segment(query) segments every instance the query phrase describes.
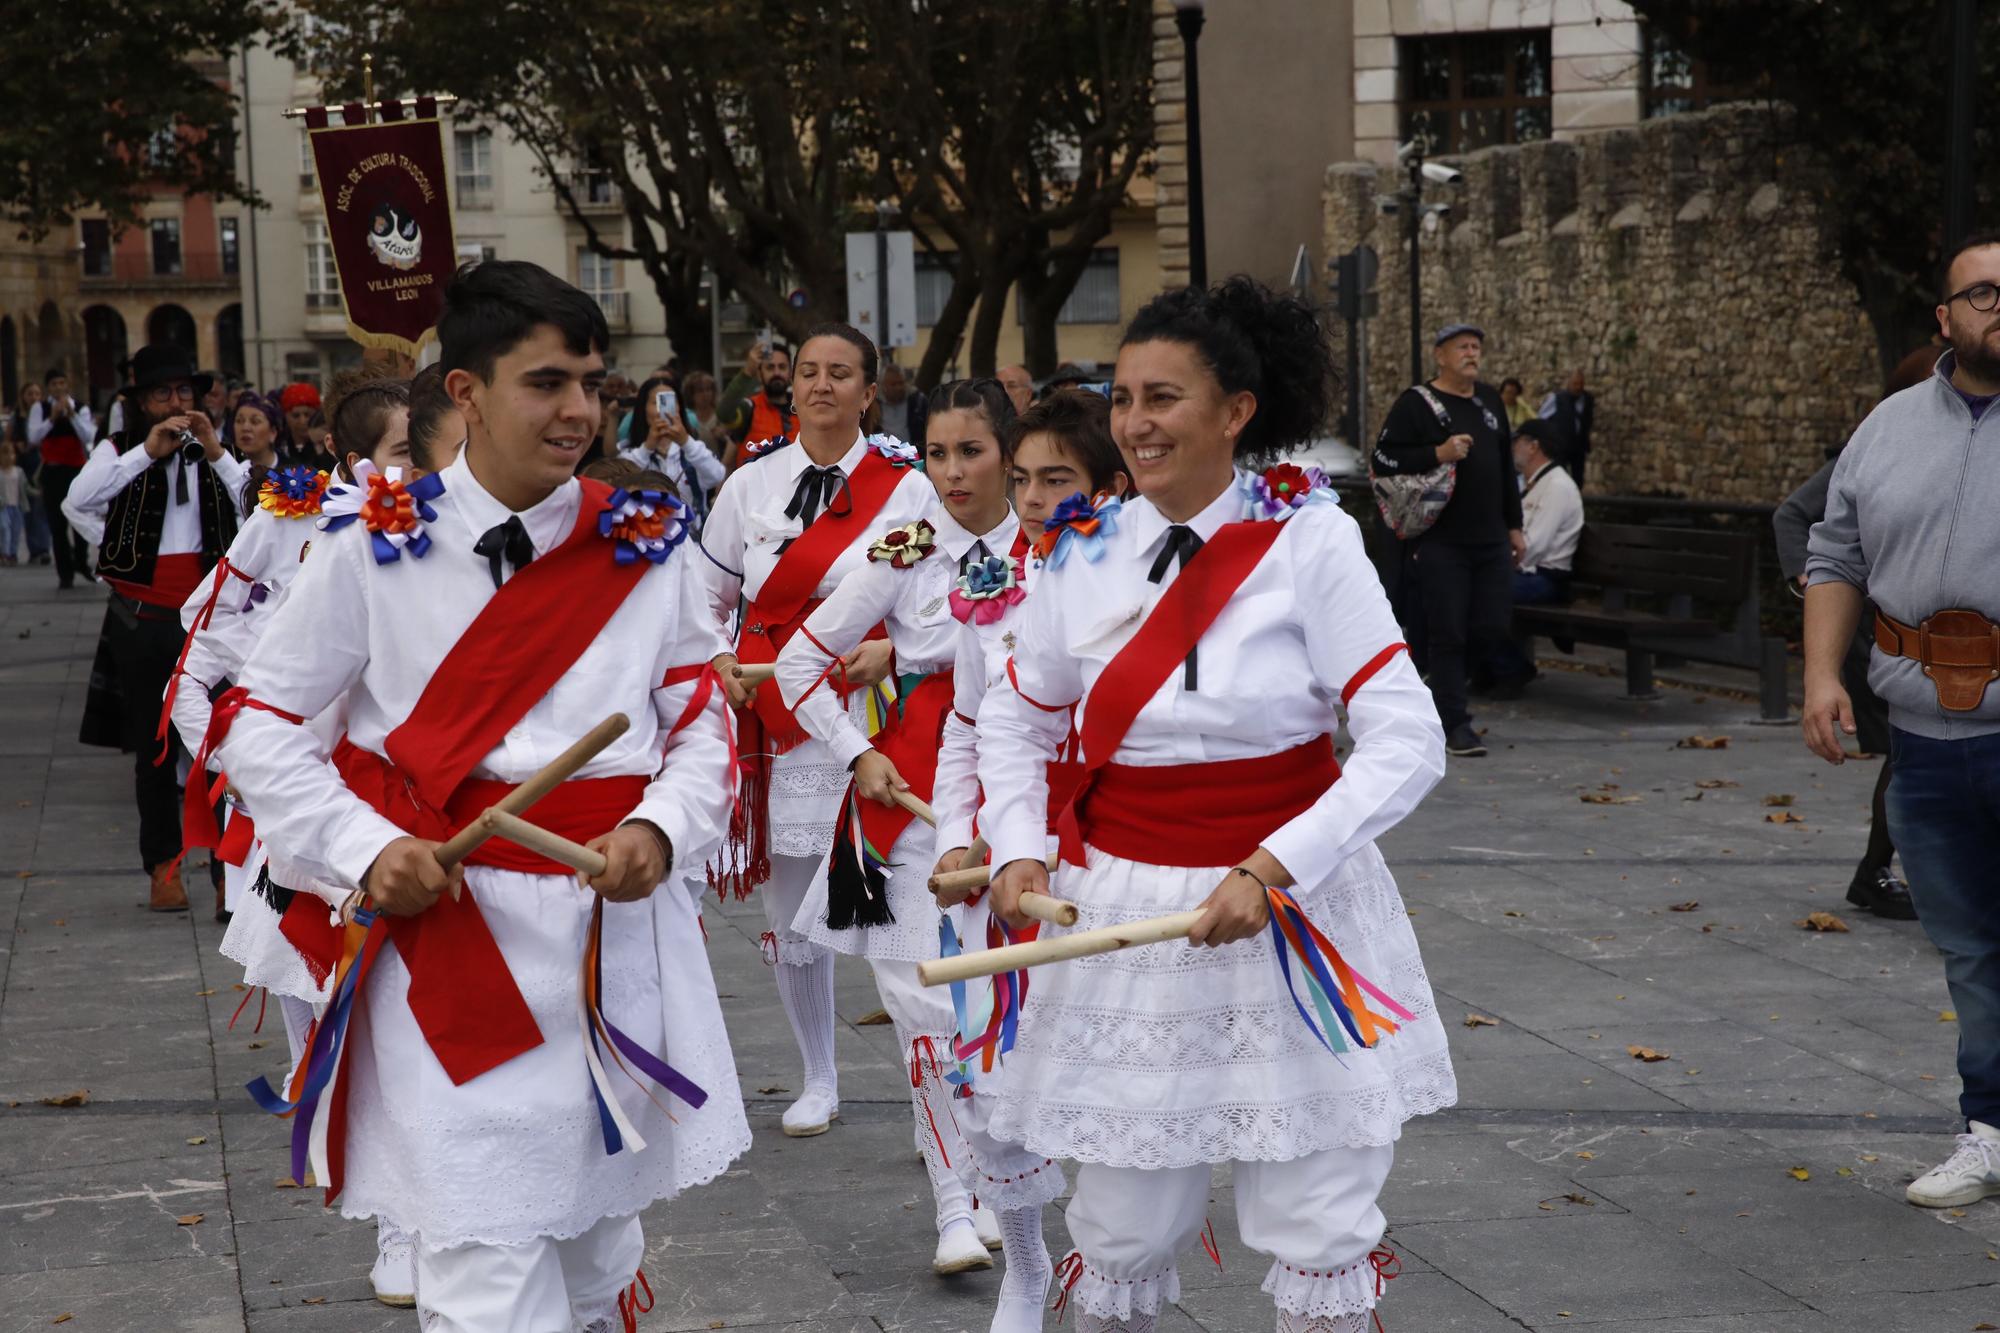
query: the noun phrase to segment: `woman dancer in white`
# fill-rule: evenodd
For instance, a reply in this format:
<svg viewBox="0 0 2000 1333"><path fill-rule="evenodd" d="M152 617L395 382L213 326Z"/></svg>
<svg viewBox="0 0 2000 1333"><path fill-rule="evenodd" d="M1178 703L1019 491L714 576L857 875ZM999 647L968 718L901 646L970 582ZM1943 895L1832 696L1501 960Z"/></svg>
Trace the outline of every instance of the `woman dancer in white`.
<svg viewBox="0 0 2000 1333"><path fill-rule="evenodd" d="M833 843L835 820L850 779L846 765L798 725L772 683L749 687L732 670L739 661L770 664L815 607L866 560L866 549L883 530L922 517L936 501L912 447L885 437L865 437L858 426L874 398L878 356L870 340L846 325L816 328L799 347L794 392L799 438L753 442L720 491L700 536L713 614L736 649L715 659L737 717L744 778L731 840L715 877L720 891L745 896L757 890L769 927L764 946L804 1064L804 1093L783 1113L783 1132L796 1138L824 1133L840 1110L834 1044L834 956L793 928L793 920ZM890 654L887 642L876 638L848 654L843 677L852 717L865 719L865 689L887 677Z"/></svg>
<svg viewBox="0 0 2000 1333"><path fill-rule="evenodd" d="M1008 450L1014 409L996 380L945 384L932 398L924 463L938 503L930 518L879 532L864 564L813 614L780 654L777 679L788 705L854 776L854 797L829 860L794 921L795 929L820 946L869 959L883 1000L911 1062L914 1107L937 1208L939 1240L932 1267L941 1274L992 1266L967 1187L958 1174L968 1155L958 1120L964 1104L947 1081L956 1026L949 998L916 982L915 965L940 953L939 915L927 888L936 834L894 800L898 791L929 800L938 736L950 708L959 625L952 613L956 582L967 569L1013 554L1019 529L1008 502ZM878 624L884 626L896 658L894 717L870 741L831 693L842 660Z"/></svg>
<svg viewBox="0 0 2000 1333"><path fill-rule="evenodd" d="M1064 818L1062 895L1081 907L1083 928L1201 909L1187 944L1169 943L1050 966L1036 975L990 1130L1044 1156L1080 1162L1067 1221L1079 1254L1062 1267L1081 1330L1150 1329L1178 1292L1176 1258L1201 1231L1214 1163L1233 1162L1237 1222L1245 1244L1274 1256L1266 1282L1282 1333L1361 1331L1392 1265L1377 1201L1403 1121L1454 1101L1454 1077L1413 932L1373 839L1411 811L1443 772L1442 738L1430 696L1410 663L1357 530L1312 471L1239 469L1304 442L1327 412L1327 343L1309 308L1239 278L1210 291L1187 289L1155 298L1125 334L1113 391L1112 426L1140 496L1093 536L1058 529L1057 543L1079 546L1043 570L1017 630L1011 687L990 692L979 715L980 766L996 866L993 909L1015 925L1022 893L1047 891L1047 774L1075 703L1085 778ZM1356 745L1343 772L1332 759L1339 705Z"/></svg>

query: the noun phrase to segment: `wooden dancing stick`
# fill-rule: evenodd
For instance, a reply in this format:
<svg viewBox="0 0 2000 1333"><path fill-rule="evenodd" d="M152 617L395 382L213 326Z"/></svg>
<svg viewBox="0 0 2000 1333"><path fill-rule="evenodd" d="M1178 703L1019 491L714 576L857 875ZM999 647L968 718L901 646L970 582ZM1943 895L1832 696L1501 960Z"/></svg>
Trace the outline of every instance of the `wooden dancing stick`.
<svg viewBox="0 0 2000 1333"><path fill-rule="evenodd" d="M976 890L985 888L990 882L994 867L981 864L968 864L972 859L968 851L964 869L931 876L928 886L934 895L942 893ZM1045 862L1046 868L1052 872L1057 868L1057 858L1052 854ZM1073 924L1073 919L1058 924Z"/></svg>
<svg viewBox="0 0 2000 1333"><path fill-rule="evenodd" d="M1205 914L1197 910L1084 931L1051 939L972 952L918 963L919 982L933 987L1040 965L1184 938ZM1034 895L1023 895L1024 902Z"/></svg>
<svg viewBox="0 0 2000 1333"><path fill-rule="evenodd" d="M629 729L630 721L624 714L614 714L605 719L541 770L519 785L490 809L512 815L519 815L564 782ZM481 816L436 849L438 863L447 870L460 863L476 848L495 833ZM460 895L456 885L453 891L454 901Z"/></svg>
<svg viewBox="0 0 2000 1333"><path fill-rule="evenodd" d="M990 853L990 847L981 835L975 834L961 861L961 867L979 866L986 861Z"/></svg>
<svg viewBox="0 0 2000 1333"><path fill-rule="evenodd" d="M591 877L603 874L608 864L603 854L562 837L495 806L482 813L478 822L489 836L499 836Z"/></svg>
<svg viewBox="0 0 2000 1333"><path fill-rule="evenodd" d="M936 816L929 804L911 792L898 789L891 792L893 801L932 828L936 827Z"/></svg>
<svg viewBox="0 0 2000 1333"><path fill-rule="evenodd" d="M1067 927L1075 925L1079 917L1078 909L1075 904L1040 892L1028 892L1020 895L1019 908L1022 914L1038 921Z"/></svg>
<svg viewBox="0 0 2000 1333"><path fill-rule="evenodd" d="M738 663L735 668L737 676L746 686L755 687L774 678L776 667L775 663L742 664Z"/></svg>

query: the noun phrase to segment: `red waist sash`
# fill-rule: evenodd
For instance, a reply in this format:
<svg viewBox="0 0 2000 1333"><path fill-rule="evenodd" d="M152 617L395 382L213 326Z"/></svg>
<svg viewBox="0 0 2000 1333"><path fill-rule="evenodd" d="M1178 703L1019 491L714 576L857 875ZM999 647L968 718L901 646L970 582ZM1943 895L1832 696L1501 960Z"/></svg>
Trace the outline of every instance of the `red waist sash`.
<svg viewBox="0 0 2000 1333"><path fill-rule="evenodd" d="M1190 868L1232 865L1247 855L1270 834L1312 806L1340 776L1330 736L1325 735L1286 752L1247 759L1162 766L1107 764L1096 770L1095 780L1080 806L1078 824L1084 842L1114 856L1146 864Z"/></svg>
<svg viewBox="0 0 2000 1333"><path fill-rule="evenodd" d="M156 558L152 583L146 585L106 575L105 580L114 589L129 599L150 605L180 609L202 580L205 573L200 553L163 554Z"/></svg>

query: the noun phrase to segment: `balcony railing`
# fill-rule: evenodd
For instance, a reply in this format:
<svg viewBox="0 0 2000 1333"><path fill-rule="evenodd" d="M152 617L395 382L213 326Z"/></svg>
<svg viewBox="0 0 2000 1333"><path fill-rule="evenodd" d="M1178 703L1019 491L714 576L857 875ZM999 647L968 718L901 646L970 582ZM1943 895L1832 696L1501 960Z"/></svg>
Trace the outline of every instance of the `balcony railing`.
<svg viewBox="0 0 2000 1333"><path fill-rule="evenodd" d="M220 252L185 252L171 259L156 255L148 248L136 252L119 249L109 253L84 251L81 278L85 286L132 285L136 286L237 285L239 274L226 271Z"/></svg>
<svg viewBox="0 0 2000 1333"><path fill-rule="evenodd" d="M569 172L564 179L564 183L579 210L592 212L622 209L621 193L608 172Z"/></svg>
<svg viewBox="0 0 2000 1333"><path fill-rule="evenodd" d="M617 291L596 291L591 293L603 309L607 323L613 330L623 330L629 326L629 293L622 290Z"/></svg>

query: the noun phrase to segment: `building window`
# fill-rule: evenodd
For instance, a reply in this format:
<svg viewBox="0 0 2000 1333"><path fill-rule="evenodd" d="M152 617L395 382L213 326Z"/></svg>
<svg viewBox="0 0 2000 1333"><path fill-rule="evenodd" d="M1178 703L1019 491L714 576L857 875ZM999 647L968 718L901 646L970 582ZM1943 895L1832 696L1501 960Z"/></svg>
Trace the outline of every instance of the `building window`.
<svg viewBox="0 0 2000 1333"><path fill-rule="evenodd" d="M1551 132L1551 43L1548 29L1450 34L1401 40L1401 120L1405 139L1427 129L1432 154L1458 154L1495 144L1521 143L1547 139Z"/></svg>
<svg viewBox="0 0 2000 1333"><path fill-rule="evenodd" d="M617 261L587 249L578 251L577 263L578 287L595 298L603 309L608 322L614 325L621 325L626 317L626 295L618 286Z"/></svg>
<svg viewBox="0 0 2000 1333"><path fill-rule="evenodd" d="M487 243L462 241L457 244L456 254L460 264L491 261L497 257L496 247Z"/></svg>
<svg viewBox="0 0 2000 1333"><path fill-rule="evenodd" d="M326 224L323 220L311 219L302 223L305 247L305 303L308 311L339 309L341 305L339 279Z"/></svg>
<svg viewBox="0 0 2000 1333"><path fill-rule="evenodd" d="M222 218L219 223L219 245L221 268L224 275L237 275L240 271L240 251L238 218Z"/></svg>
<svg viewBox="0 0 2000 1333"><path fill-rule="evenodd" d="M105 219L85 219L80 222L83 268L83 275L89 277L109 277L112 273L112 245L109 221Z"/></svg>
<svg viewBox="0 0 2000 1333"><path fill-rule="evenodd" d="M1057 324L1118 324L1121 319L1121 305L1119 251L1116 247L1096 248L1058 315ZM1021 322L1023 304L1017 295L1017 323Z"/></svg>
<svg viewBox="0 0 2000 1333"><path fill-rule="evenodd" d="M954 278L954 266L950 254L934 254L920 251L914 255L916 322L919 327L934 327L938 322L949 296Z"/></svg>
<svg viewBox="0 0 2000 1333"><path fill-rule="evenodd" d="M1750 98L1760 94L1759 84L1719 81L1712 77L1706 62L1692 58L1649 25L1643 29L1642 82L1642 115L1647 118L1700 110L1719 103Z"/></svg>
<svg viewBox="0 0 2000 1333"><path fill-rule="evenodd" d="M315 165L309 130L302 126L299 131L299 162L300 184L302 189L314 187L316 177Z"/></svg>
<svg viewBox="0 0 2000 1333"><path fill-rule="evenodd" d="M157 218L150 221L152 272L156 275L166 276L180 274L182 270L181 224L179 219Z"/></svg>
<svg viewBox="0 0 2000 1333"><path fill-rule="evenodd" d="M314 352L288 352L285 357L286 376L287 382L303 382L317 385L321 378L321 363L318 354Z"/></svg>
<svg viewBox="0 0 2000 1333"><path fill-rule="evenodd" d="M456 184L459 207L484 207L490 205L493 188L491 131L484 128L454 130Z"/></svg>

